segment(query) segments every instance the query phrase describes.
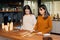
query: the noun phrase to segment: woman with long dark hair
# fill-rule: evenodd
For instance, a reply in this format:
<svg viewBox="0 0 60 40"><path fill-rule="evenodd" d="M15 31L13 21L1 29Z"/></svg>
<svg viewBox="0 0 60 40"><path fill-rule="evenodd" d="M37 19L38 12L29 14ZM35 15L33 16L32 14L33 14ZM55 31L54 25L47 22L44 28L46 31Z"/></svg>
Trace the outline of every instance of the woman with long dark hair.
<svg viewBox="0 0 60 40"><path fill-rule="evenodd" d="M22 29L25 30L33 31L34 25L35 27L36 19L34 15L33 16L31 9L29 5L25 5L23 9L23 14L24 12L23 17L23 24Z"/></svg>
<svg viewBox="0 0 60 40"><path fill-rule="evenodd" d="M52 21L49 13L45 5L44 4L40 5L39 10L38 16L39 15L37 19L37 22L34 29L35 31L42 32L44 34L45 33L49 33L51 31L52 27Z"/></svg>

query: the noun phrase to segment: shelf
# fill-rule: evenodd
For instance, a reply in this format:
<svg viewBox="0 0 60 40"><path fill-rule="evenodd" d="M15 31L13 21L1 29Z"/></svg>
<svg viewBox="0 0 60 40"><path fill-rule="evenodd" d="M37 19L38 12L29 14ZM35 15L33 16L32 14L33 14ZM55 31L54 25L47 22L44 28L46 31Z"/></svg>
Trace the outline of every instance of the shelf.
<svg viewBox="0 0 60 40"><path fill-rule="evenodd" d="M1 12L23 12L21 11L0 11Z"/></svg>

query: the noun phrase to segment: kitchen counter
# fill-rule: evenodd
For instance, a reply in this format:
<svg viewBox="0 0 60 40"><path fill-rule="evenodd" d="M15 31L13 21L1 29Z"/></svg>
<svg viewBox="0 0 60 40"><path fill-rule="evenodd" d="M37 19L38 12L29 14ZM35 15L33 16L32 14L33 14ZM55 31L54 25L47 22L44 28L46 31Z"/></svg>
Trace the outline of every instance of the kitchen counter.
<svg viewBox="0 0 60 40"><path fill-rule="evenodd" d="M52 31L50 32L60 34L60 21L52 21L53 24Z"/></svg>

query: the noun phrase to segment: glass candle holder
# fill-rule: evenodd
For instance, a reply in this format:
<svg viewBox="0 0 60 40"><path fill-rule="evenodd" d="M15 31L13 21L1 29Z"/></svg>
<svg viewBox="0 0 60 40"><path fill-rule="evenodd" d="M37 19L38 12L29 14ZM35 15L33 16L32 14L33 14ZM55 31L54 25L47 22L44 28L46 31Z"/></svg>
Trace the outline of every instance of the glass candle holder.
<svg viewBox="0 0 60 40"><path fill-rule="evenodd" d="M13 29L13 22L11 22L10 25L10 31L14 30Z"/></svg>
<svg viewBox="0 0 60 40"><path fill-rule="evenodd" d="M4 31L5 26L4 28L4 23L2 23L2 28Z"/></svg>
<svg viewBox="0 0 60 40"><path fill-rule="evenodd" d="M5 31L8 31L8 25L5 25Z"/></svg>

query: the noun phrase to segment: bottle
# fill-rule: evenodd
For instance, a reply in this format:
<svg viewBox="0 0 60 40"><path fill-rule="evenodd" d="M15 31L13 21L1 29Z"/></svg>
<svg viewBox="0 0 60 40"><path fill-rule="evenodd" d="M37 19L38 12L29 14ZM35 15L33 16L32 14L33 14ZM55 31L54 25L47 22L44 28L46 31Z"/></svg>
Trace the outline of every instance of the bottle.
<svg viewBox="0 0 60 40"><path fill-rule="evenodd" d="M16 7L16 11L18 12L18 7Z"/></svg>
<svg viewBox="0 0 60 40"><path fill-rule="evenodd" d="M59 22L59 14L57 12L57 18Z"/></svg>
<svg viewBox="0 0 60 40"><path fill-rule="evenodd" d="M2 11L5 11L5 8L2 8Z"/></svg>

